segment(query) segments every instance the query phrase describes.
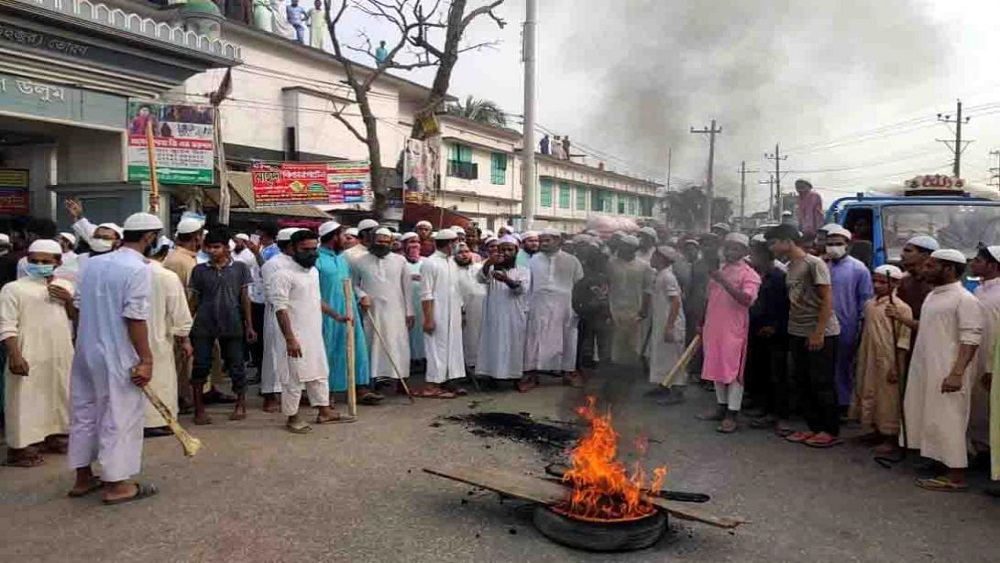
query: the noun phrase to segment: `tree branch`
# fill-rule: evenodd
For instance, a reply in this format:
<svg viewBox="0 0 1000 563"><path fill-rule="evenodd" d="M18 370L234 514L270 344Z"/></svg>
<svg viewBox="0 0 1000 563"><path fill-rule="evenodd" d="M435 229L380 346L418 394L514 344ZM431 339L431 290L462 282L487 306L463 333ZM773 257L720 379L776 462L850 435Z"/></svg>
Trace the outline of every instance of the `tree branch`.
<svg viewBox="0 0 1000 563"><path fill-rule="evenodd" d="M503 4L504 0L495 0L492 2L484 6L475 9L470 12L462 19L461 26L461 33L464 33L465 30L472 21L481 16L487 15L496 22L499 28L503 29L506 25L506 21L495 14L494 9Z"/></svg>
<svg viewBox="0 0 1000 563"><path fill-rule="evenodd" d="M361 143L368 145L368 140L367 136L361 134L359 130L342 115L343 109L339 111L330 114L343 124ZM346 104L343 108L346 109Z"/></svg>

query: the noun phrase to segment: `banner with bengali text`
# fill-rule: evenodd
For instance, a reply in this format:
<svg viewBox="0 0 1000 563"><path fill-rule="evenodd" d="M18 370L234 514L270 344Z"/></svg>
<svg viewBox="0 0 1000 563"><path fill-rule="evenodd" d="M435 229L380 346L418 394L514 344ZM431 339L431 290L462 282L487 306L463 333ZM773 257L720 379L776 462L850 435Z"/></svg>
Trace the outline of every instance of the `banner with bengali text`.
<svg viewBox="0 0 1000 563"><path fill-rule="evenodd" d="M128 107L127 126L128 136L128 181L150 181L147 145L147 126L152 125L156 160L157 178L163 184L210 185L215 184L214 165L215 150L214 109L206 105L171 104L137 101L130 101Z"/></svg>
<svg viewBox="0 0 1000 563"><path fill-rule="evenodd" d="M0 169L0 215L29 215L29 171L25 169Z"/></svg>
<svg viewBox="0 0 1000 563"><path fill-rule="evenodd" d="M339 161L335 162L286 162L278 163L254 162L251 169L255 208L294 205L352 206L369 204L372 200L370 184L370 165L368 161Z"/></svg>

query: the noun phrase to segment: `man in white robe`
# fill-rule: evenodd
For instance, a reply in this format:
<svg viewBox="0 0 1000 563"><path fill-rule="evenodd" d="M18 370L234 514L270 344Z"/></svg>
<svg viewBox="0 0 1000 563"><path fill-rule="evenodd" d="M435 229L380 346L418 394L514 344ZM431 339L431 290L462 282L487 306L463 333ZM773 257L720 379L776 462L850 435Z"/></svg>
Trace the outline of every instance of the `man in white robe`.
<svg viewBox="0 0 1000 563"><path fill-rule="evenodd" d="M533 255L528 262L532 283L529 292L528 334L524 368L526 372L538 371L557 372L563 374L568 381L579 382L579 375L576 371L576 358L579 320L572 306L572 294L574 285L583 277L582 265L576 257L560 249L560 233L552 229L544 229L539 236L539 252ZM532 376L533 380L537 385L537 376Z"/></svg>
<svg viewBox="0 0 1000 563"><path fill-rule="evenodd" d="M191 358L192 351L189 335L193 323L184 287L175 273L163 267L161 262L166 256L169 249L168 240L161 238L156 253L150 257L149 266L152 271L152 288L150 300L150 317L148 323L149 341L153 356L153 377L149 385L176 418L178 410L178 393L175 357L175 343L182 357ZM166 436L172 433L163 418L153 405L146 401L145 432L146 437Z"/></svg>
<svg viewBox="0 0 1000 563"><path fill-rule="evenodd" d="M435 234L435 253L424 260L421 269L421 298L425 351L427 363L426 374L427 387L419 392L420 397L455 398L455 393L440 386L446 382L465 377L465 365L462 346L462 307L459 289L459 275L458 266L451 258L457 237L456 233L449 229L443 229Z"/></svg>
<svg viewBox="0 0 1000 563"><path fill-rule="evenodd" d="M609 302L614 330L612 337L612 362L618 364L638 362L644 345L642 327L642 322L648 314L650 295L655 274L649 264L638 259L636 254L640 243L636 237L629 235L618 237L618 253L609 261Z"/></svg>
<svg viewBox="0 0 1000 563"><path fill-rule="evenodd" d="M966 439L971 403L971 388L976 370L975 358L982 336L984 321L982 305L961 283L966 259L960 251L948 249L934 251L922 267L922 278L934 286L922 307L918 333L908 374L904 400L905 427L901 437L901 445L920 451L920 455L941 462L948 471L936 477L917 480L918 486L927 490L950 491L966 489L965 472L968 462Z"/></svg>
<svg viewBox="0 0 1000 563"><path fill-rule="evenodd" d="M69 466L76 470L76 482L69 496L81 496L98 489L103 481L103 500L105 504L115 504L150 497L158 491L153 485L129 481L141 468L145 398L140 388L148 384L152 376L153 356L149 346L148 327L152 273L142 252L156 242L163 225L155 215L138 212L125 220L122 246L116 251L90 259L77 287L79 318L77 345L71 376L71 423L68 456ZM95 477L91 464L99 462L102 470L100 481Z"/></svg>
<svg viewBox="0 0 1000 563"><path fill-rule="evenodd" d="M528 305L527 296L531 281L530 270L516 266L518 247L517 239L510 235L504 235L498 246L497 253L484 262L478 276L479 282L485 285L487 289L483 313L483 320L475 374L500 380L517 380L518 390L528 391L532 386L530 381L523 378Z"/></svg>
<svg viewBox="0 0 1000 563"><path fill-rule="evenodd" d="M279 231L275 239L280 252L265 262L260 271L264 291L265 303L263 326L263 339L264 343L262 361L260 369L261 378L260 391L264 398L263 411L267 413L277 413L280 409L279 397L282 391L281 382L285 379L288 368L287 353L284 339L279 326L275 312L272 282L277 273L283 269L294 265L291 255L290 238L299 228L286 228Z"/></svg>
<svg viewBox="0 0 1000 563"><path fill-rule="evenodd" d="M310 405L318 409L316 424L353 422L355 418L339 415L330 407L329 371L322 329L323 304L320 289L319 275L314 266L319 256L319 238L316 233L303 229L293 234L290 241L292 264L276 272L270 284L277 318L286 346L288 369L282 381L281 410L287 418L286 429L295 434L306 434L312 428L299 417L299 408L303 390L307 393Z"/></svg>
<svg viewBox="0 0 1000 563"><path fill-rule="evenodd" d="M353 282L360 299L359 303L365 315L365 335L370 347L370 370L372 379L396 379L409 377L410 355L408 331L413 326L414 316L410 270L406 260L402 256L391 253L392 234L386 229L376 234L369 251L359 256L351 265Z"/></svg>
<svg viewBox="0 0 1000 563"><path fill-rule="evenodd" d="M454 260L459 270L459 292L462 299L463 321L463 335L464 355L466 366L474 368L477 362L479 345L483 318L484 303L487 291L486 286L478 282L478 275L483 263L475 263L474 254L467 244L459 244Z"/></svg>
<svg viewBox="0 0 1000 563"><path fill-rule="evenodd" d="M27 259L28 276L7 284L0 291L0 337L7 351L6 371L4 375L4 408L8 467L33 467L43 463L42 450L47 453L66 453L65 435L69 426L69 374L73 359L72 322L76 312L73 302L73 285L67 281L53 278L54 273L61 263L62 249L56 241L43 239L34 241L28 248Z"/></svg>
<svg viewBox="0 0 1000 563"><path fill-rule="evenodd" d="M356 229L348 229L349 236L353 230L357 243L352 246L348 246L344 252L344 255L351 264L363 256L368 253L369 249L372 244L375 233L379 228L378 222L372 219L366 219L361 221Z"/></svg>

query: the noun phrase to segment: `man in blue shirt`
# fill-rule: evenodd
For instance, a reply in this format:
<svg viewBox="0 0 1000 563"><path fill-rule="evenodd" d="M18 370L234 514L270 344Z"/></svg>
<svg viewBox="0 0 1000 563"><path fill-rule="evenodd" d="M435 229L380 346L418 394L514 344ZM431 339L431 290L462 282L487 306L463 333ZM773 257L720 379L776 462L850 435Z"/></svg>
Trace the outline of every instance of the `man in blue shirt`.
<svg viewBox="0 0 1000 563"><path fill-rule="evenodd" d="M305 23L308 17L307 11L299 4L298 0L291 0L291 4L286 9L286 14L289 24L295 29L297 42L306 44L305 33L306 28Z"/></svg>

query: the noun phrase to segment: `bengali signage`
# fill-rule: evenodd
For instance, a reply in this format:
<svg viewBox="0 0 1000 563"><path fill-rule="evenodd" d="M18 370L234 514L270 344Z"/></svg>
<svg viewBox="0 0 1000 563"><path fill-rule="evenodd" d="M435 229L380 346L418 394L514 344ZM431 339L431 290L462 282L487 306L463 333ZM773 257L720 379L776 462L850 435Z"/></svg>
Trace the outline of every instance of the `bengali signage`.
<svg viewBox="0 0 1000 563"><path fill-rule="evenodd" d="M918 176L906 182L906 187L910 189L948 189L961 190L965 185L965 181L960 178L956 178L939 174L934 175L928 175Z"/></svg>
<svg viewBox="0 0 1000 563"><path fill-rule="evenodd" d="M127 125L128 139L128 179L133 182L150 181L150 176L147 146L147 126L152 125L158 181L165 184L210 185L215 184L214 169L215 146L214 141L214 108L208 105L164 104L151 102L131 101L128 107Z"/></svg>
<svg viewBox="0 0 1000 563"><path fill-rule="evenodd" d="M0 214L11 215L27 215L29 211L29 171L25 169L0 169Z"/></svg>
<svg viewBox="0 0 1000 563"><path fill-rule="evenodd" d="M338 161L334 162L289 162L277 163L255 162L251 170L255 207L267 207L293 205L322 205L349 206L365 204L371 202L370 173L369 161Z"/></svg>
<svg viewBox="0 0 1000 563"><path fill-rule="evenodd" d="M15 113L39 117L119 128L121 124L122 113L126 111L126 98L72 87L41 80L29 75L19 76L0 73L0 110Z"/></svg>

